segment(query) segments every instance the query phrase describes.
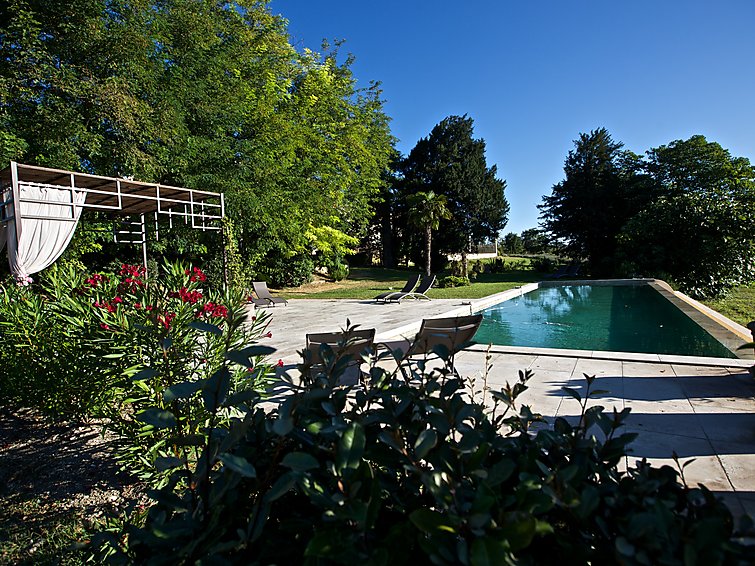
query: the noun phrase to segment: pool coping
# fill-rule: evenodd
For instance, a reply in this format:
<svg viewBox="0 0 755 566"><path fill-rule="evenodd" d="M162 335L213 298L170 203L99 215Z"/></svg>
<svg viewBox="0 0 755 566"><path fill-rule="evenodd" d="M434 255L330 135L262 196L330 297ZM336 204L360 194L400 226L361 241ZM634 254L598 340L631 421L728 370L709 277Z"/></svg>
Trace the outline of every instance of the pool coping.
<svg viewBox="0 0 755 566"><path fill-rule="evenodd" d="M560 357L572 357L601 360L706 366L710 367L747 368L753 365L752 353L737 352L732 346L737 346L750 340L747 329L680 292L673 290L665 281L649 278L632 279L574 280L544 281L531 283L475 300L463 302L461 306L444 313L443 317L461 316L476 313L490 306L501 303L542 287L549 287L587 284L601 286L630 285L650 285L739 358L723 358L623 352L543 348L516 346L474 344L464 349L470 351L489 351L494 354L502 353ZM419 331L421 320L380 333L374 338L379 342L398 338L411 339Z"/></svg>

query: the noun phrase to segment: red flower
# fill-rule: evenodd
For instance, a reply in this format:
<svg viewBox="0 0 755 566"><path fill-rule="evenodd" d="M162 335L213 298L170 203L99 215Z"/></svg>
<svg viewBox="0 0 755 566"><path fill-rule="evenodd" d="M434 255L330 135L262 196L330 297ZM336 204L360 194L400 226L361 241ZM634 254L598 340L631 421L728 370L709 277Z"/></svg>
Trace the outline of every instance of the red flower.
<svg viewBox="0 0 755 566"><path fill-rule="evenodd" d="M268 332L265 336L265 337L270 338L272 338L272 332Z"/></svg>
<svg viewBox="0 0 755 566"><path fill-rule="evenodd" d="M284 365L283 361L281 360L283 359L279 359L276 365L278 366L276 367L283 367Z"/></svg>
<svg viewBox="0 0 755 566"><path fill-rule="evenodd" d="M142 308L142 307L141 303L137 302L135 303L134 304L134 308L137 309L137 310Z"/></svg>
<svg viewBox="0 0 755 566"><path fill-rule="evenodd" d="M117 304L122 303L123 303L123 299L119 296L117 296L113 298L113 302Z"/></svg>
<svg viewBox="0 0 755 566"><path fill-rule="evenodd" d="M197 317L205 316L221 318L225 318L228 316L228 312L227 307L219 304L214 303L210 301L205 304L202 308L202 310L197 312Z"/></svg>
<svg viewBox="0 0 755 566"><path fill-rule="evenodd" d="M185 270L185 274L190 275L190 282L202 281L202 282L206 281L206 276L199 267L193 267L191 271L187 269Z"/></svg>
<svg viewBox="0 0 755 566"><path fill-rule="evenodd" d="M168 330L172 321L177 315L173 312L169 312L164 315L158 315L157 319L159 323L163 325Z"/></svg>
<svg viewBox="0 0 755 566"><path fill-rule="evenodd" d="M253 372L254 368L251 366L249 367L247 367L247 372Z"/></svg>
<svg viewBox="0 0 755 566"><path fill-rule="evenodd" d="M168 294L170 298L180 298L184 303L195 304L203 297L202 292L198 290L190 291L185 287L183 287L177 292L173 291Z"/></svg>
<svg viewBox="0 0 755 566"><path fill-rule="evenodd" d="M105 330L110 330L110 326L104 323L100 323L99 327Z"/></svg>

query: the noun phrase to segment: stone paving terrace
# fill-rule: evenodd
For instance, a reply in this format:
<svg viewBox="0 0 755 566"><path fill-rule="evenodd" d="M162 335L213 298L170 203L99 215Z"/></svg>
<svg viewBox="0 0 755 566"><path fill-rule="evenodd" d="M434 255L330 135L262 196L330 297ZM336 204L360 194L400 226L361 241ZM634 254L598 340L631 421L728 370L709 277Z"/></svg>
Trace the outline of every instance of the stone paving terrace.
<svg viewBox="0 0 755 566"><path fill-rule="evenodd" d="M637 459L646 458L655 465L672 464L672 450L683 460L696 459L684 469L688 484L702 483L725 499L736 515L744 511L755 516L755 383L746 368L754 362L744 360L565 350L551 350L493 345L490 352L492 368L487 377L488 387L495 388L515 380L519 370L529 368L535 373L522 400L551 422L557 416L578 417L580 409L576 401L561 390L564 385L584 392L585 386L584 373L598 377L594 388L610 392L589 402L619 409L632 408L626 430L641 434L630 446L629 465ZM457 300L407 301L400 304L377 304L371 301L351 300L290 300L288 306L266 309L272 316L269 327L273 338L262 342L278 349L271 359L282 359L288 372L294 372L308 332L338 331L346 325L346 319L365 328L376 328L378 342L414 337L422 318L467 314L498 301L501 297L490 297L470 304ZM475 345L457 355L456 368L464 376L476 376L481 389L487 346Z"/></svg>

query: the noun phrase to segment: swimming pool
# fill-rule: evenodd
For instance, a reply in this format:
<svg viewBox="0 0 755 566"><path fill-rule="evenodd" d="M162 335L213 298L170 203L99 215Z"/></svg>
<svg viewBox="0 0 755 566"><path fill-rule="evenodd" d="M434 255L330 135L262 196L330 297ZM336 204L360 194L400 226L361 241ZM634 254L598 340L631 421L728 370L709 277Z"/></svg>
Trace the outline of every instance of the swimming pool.
<svg viewBox="0 0 755 566"><path fill-rule="evenodd" d="M565 285L540 288L483 310L483 322L475 338L475 342L517 346L569 349L733 358L738 357L649 285Z"/></svg>

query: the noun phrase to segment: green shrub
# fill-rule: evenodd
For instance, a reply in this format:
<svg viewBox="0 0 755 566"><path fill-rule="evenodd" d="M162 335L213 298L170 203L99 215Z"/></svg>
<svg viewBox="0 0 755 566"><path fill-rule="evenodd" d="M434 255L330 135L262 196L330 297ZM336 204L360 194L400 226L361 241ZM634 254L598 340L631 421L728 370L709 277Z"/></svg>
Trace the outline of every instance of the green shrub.
<svg viewBox="0 0 755 566"><path fill-rule="evenodd" d="M451 260L448 265L448 269L452 276L461 277L463 274L463 263L459 260Z"/></svg>
<svg viewBox="0 0 755 566"><path fill-rule="evenodd" d="M261 265L255 266L255 272L257 277L268 282L271 287L296 287L312 281L315 267L311 257L303 255L286 258L277 255L269 258Z"/></svg>
<svg viewBox="0 0 755 566"><path fill-rule="evenodd" d="M185 436L199 435L209 416L203 402L185 402L187 390L201 391L215 380L223 379L233 393L255 394L264 388L268 370L260 355L268 351L257 346L248 351L248 364L226 372L228 352L251 344L262 336L266 322L265 314L245 325L247 305L240 291L212 292L201 269L167 264L162 274L145 284L143 267L122 264L119 274L92 274L86 277L75 270L51 268L39 290L6 283L0 297L0 324L6 345L0 353L0 396L5 402L38 408L54 417L106 417L109 428L120 434L123 450L120 455L125 466L145 479L154 478L154 462L178 451L170 437L178 430ZM169 433L163 423L167 410L173 410L177 424Z"/></svg>
<svg viewBox="0 0 755 566"><path fill-rule="evenodd" d="M328 272L331 278L335 281L339 281L344 279L348 277L349 273L349 266L344 263L337 263L328 267Z"/></svg>
<svg viewBox="0 0 755 566"><path fill-rule="evenodd" d="M610 413L567 388L582 404L581 416L573 422L559 417L550 429L528 407L516 405L532 373L520 371L519 380L496 391L474 391L451 369L448 351L437 351L447 363L440 370L424 371L425 364L409 365L395 352L399 369L392 372L372 366L367 387L342 385L339 377L350 359L326 351L322 370L303 363L301 382L289 380L291 394L273 411L265 411L254 398L243 404L225 395L225 405L236 409L236 417L224 422L211 416L221 402L210 396L208 426L194 462L179 458L161 463L171 471L168 484L153 492L154 501L145 518L138 516L121 532L102 533L93 540L117 562L160 564L227 563L252 564L549 564L559 560L569 564L683 564L747 563L750 550L737 542L731 513L708 489L686 487L676 469L642 463L623 472L627 444L637 435L619 432L630 410ZM492 409L480 402L480 395L492 395ZM587 398L595 379L587 378ZM166 430L176 426L165 418Z"/></svg>
<svg viewBox="0 0 755 566"><path fill-rule="evenodd" d="M458 276L450 275L443 278L439 280L438 285L439 288L448 288L464 286L468 286L471 284L469 278Z"/></svg>
<svg viewBox="0 0 755 566"><path fill-rule="evenodd" d="M531 260L531 265L534 270L541 273L549 273L555 271L558 265L556 261L546 256L536 257Z"/></svg>

